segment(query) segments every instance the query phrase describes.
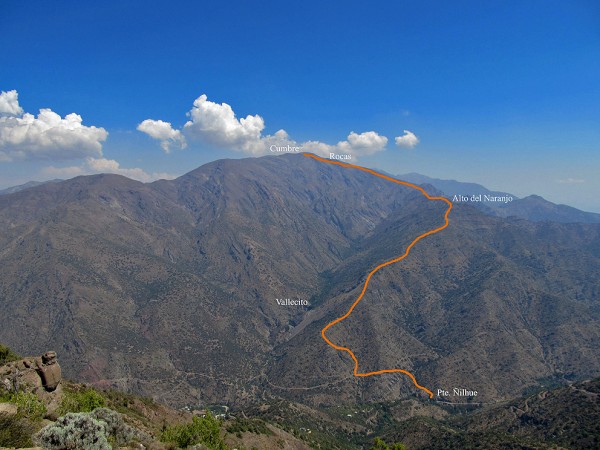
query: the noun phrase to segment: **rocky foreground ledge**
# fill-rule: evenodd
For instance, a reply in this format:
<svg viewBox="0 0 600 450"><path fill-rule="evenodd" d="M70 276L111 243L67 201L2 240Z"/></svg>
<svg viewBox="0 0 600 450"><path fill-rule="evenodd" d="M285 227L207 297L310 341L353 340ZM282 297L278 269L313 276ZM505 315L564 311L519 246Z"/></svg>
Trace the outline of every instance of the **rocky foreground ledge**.
<svg viewBox="0 0 600 450"><path fill-rule="evenodd" d="M10 392L24 391L33 393L46 405L48 417L55 416L59 407L62 394L62 375L61 368L57 360L56 352L52 351L48 351L41 356L24 358L16 361L10 362L0 367L0 382L5 391Z"/></svg>
<svg viewBox="0 0 600 450"><path fill-rule="evenodd" d="M222 420L207 410L176 410L150 399L115 390L103 389L63 379L56 352L47 352L38 357L22 358L0 343L0 450L71 450L171 450L177 448L200 450L258 449L265 450L307 450L311 447L292 434L276 426L254 418L230 416Z"/></svg>

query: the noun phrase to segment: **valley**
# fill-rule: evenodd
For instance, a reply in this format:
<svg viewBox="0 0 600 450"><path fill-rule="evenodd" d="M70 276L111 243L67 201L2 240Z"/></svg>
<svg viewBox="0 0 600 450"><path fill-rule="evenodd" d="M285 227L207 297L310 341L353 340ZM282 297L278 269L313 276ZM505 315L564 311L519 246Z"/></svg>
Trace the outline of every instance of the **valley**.
<svg viewBox="0 0 600 450"><path fill-rule="evenodd" d="M151 396L176 406L222 402L244 406L274 396L314 405L398 399L416 395L410 379L389 373L374 379L350 379L353 362L322 342L321 328L346 312L365 284L366 275L378 264L398 257L423 230L436 229L446 208L441 202L431 202L413 189L295 155L253 159L217 161L175 180L144 184L113 175L97 175L44 185L0 197L0 218L3 228L1 297L7 325L0 330L0 340L26 354L53 347L62 354L72 378ZM331 329L328 338L337 345L352 348L365 373L396 366L410 372L432 391L461 387L478 392L477 401L487 403L510 398L548 378L570 381L598 374L599 312L595 282L600 272L600 231L595 224L538 223L489 216L467 205L457 205L444 235L430 236L412 249L410 258L379 270L351 316ZM275 299L306 299L308 307L281 307Z"/></svg>

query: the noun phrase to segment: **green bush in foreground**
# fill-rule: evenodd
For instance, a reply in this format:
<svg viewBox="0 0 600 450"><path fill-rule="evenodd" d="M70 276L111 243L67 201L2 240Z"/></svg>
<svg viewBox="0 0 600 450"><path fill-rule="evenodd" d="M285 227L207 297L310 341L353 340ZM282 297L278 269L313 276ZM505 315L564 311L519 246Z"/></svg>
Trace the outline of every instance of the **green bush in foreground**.
<svg viewBox="0 0 600 450"><path fill-rule="evenodd" d="M75 413L82 412L90 412L98 408L104 407L106 403L105 399L102 395L92 388L89 388L82 391L68 391L64 392L63 397L59 411L60 414L66 414L71 412Z"/></svg>
<svg viewBox="0 0 600 450"><path fill-rule="evenodd" d="M163 432L161 438L163 442L176 444L179 448L185 448L197 444L203 444L211 450L228 450L221 433L221 422L208 412L204 418L194 416L191 423L167 427Z"/></svg>
<svg viewBox="0 0 600 450"><path fill-rule="evenodd" d="M55 423L44 428L36 435L37 439L44 448L58 450L73 450L77 449L96 450L112 450L112 446L108 443L106 429L106 425L103 421L97 420L89 414L83 413L70 413L58 419Z"/></svg>
<svg viewBox="0 0 600 450"><path fill-rule="evenodd" d="M95 419L105 423L107 436L110 443L114 443L118 446L124 446L135 443L146 443L152 441L152 437L145 432L137 429L124 422L123 415L108 408L98 408L88 414Z"/></svg>
<svg viewBox="0 0 600 450"><path fill-rule="evenodd" d="M124 446L136 443L148 443L153 439L148 434L125 423L122 414L107 408L97 408L93 412L83 413L70 413L58 419L55 423L44 428L36 435L36 440L45 448L56 450L82 449L101 450Z"/></svg>
<svg viewBox="0 0 600 450"><path fill-rule="evenodd" d="M22 448L31 447L33 444L31 438L31 436L34 431L34 425L27 419L17 416L10 416L6 414L0 414L0 447L17 448Z"/></svg>
<svg viewBox="0 0 600 450"><path fill-rule="evenodd" d="M20 391L15 394L11 394L9 401L17 405L18 410L17 415L20 417L24 417L29 419L32 421L37 421L42 419L45 415L47 411L45 404L34 394L30 392L24 392Z"/></svg>

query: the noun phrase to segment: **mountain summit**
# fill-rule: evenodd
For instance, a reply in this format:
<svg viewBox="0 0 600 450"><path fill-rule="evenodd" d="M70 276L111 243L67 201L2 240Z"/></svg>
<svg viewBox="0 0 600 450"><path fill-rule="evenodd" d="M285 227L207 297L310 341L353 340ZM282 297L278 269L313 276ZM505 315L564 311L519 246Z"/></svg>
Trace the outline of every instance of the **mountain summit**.
<svg viewBox="0 0 600 450"><path fill-rule="evenodd" d="M278 396L314 404L371 401L417 395L410 379L398 374L358 379L352 376L353 361L326 345L319 334L324 325L345 312L361 291L366 274L378 264L401 255L416 236L443 223L444 206L430 202L418 192L361 172L318 162L300 155L215 161L176 179L145 184L115 175L94 175L38 186L0 197L1 248L0 303L3 313L0 340L23 353L36 354L51 346L61 354L66 376L154 396L174 405L216 402L253 403L265 396ZM399 366L414 373L422 384L435 392L457 388L477 393L477 402L497 401L546 380L565 381L599 374L600 318L596 281L600 274L600 225L568 224L493 217L465 204L456 204L447 230L419 241L406 259L375 274L363 301L351 317L328 332L332 340L353 349L367 370Z"/></svg>

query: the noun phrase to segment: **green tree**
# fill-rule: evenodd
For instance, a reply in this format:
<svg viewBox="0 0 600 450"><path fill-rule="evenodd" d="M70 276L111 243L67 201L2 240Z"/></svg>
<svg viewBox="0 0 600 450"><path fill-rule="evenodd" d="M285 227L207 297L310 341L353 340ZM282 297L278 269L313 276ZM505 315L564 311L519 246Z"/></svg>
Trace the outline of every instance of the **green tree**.
<svg viewBox="0 0 600 450"><path fill-rule="evenodd" d="M185 448L197 444L202 444L213 450L227 450L221 431L221 422L208 412L204 418L194 416L191 423L166 427L162 434L161 439L164 442L176 444L179 448Z"/></svg>
<svg viewBox="0 0 600 450"><path fill-rule="evenodd" d="M369 449L372 450L389 450L389 446L380 438L378 437L374 439L373 446Z"/></svg>
<svg viewBox="0 0 600 450"><path fill-rule="evenodd" d="M399 443L395 443L391 445L391 446L385 443L385 441L378 437L374 439L373 446L368 450L406 450L406 448L403 444Z"/></svg>

